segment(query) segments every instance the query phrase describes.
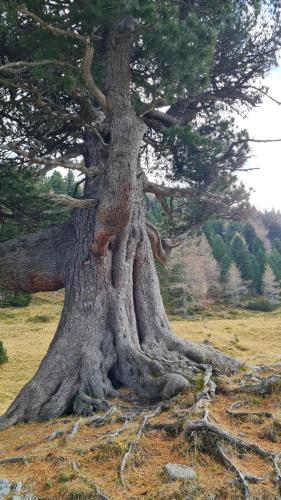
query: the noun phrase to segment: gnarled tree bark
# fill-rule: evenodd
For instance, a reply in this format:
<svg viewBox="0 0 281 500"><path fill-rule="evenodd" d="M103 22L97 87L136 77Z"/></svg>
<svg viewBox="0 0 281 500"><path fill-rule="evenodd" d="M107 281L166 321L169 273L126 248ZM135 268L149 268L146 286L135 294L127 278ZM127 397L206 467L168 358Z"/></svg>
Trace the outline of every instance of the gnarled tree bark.
<svg viewBox="0 0 281 500"><path fill-rule="evenodd" d="M18 285L14 277L14 289L34 291L59 288L58 284L65 286L65 303L58 329L47 353L34 377L22 390L4 416L0 418L0 428L19 422L42 420L57 417L72 410L74 402L84 412L93 411L91 405L77 404L77 398L83 400L83 394L102 400L116 395L116 388L123 386L129 387L142 398L155 401L168 398L187 388L195 374L202 368L201 364L212 364L218 372L229 372L236 369L238 362L208 346L182 341L171 333L161 298L150 242L147 234L142 186L139 182L130 223L110 241L108 249L102 257L93 253L90 249L95 231L96 209L74 209L70 224L58 229L52 229L49 233L50 237L62 238L60 250L57 255L49 240L42 239L42 232L26 238L22 249L14 242L16 252L23 255L22 262L27 262L26 253L29 259L24 272L18 275ZM46 279L31 285L29 280L35 267ZM5 266L1 272L1 285L8 284L12 270ZM31 252L35 242L39 242L35 252ZM44 256L44 250L51 248L50 252ZM8 248L9 244L2 244L2 248ZM11 253L14 264L17 260ZM52 276L54 287L50 286Z"/></svg>
<svg viewBox="0 0 281 500"><path fill-rule="evenodd" d="M85 196L98 201L95 208L74 209L68 224L21 240L2 244L0 249L4 254L1 259L0 286L19 290L38 291L65 288L65 302L57 331L46 355L33 379L26 384L0 421L0 428L19 422L43 420L60 416L75 409L81 413L89 413L95 409L95 402L115 395L119 386L128 387L142 398L151 401L167 399L186 389L198 371L205 370L207 364L211 364L219 372L231 372L237 368L238 362L208 346L182 341L171 333L161 298L150 242L147 233L145 214L143 176L138 175L138 158L145 127L141 119L136 116L130 104L129 54L131 42L131 25L116 27L109 37L107 51L107 96L109 137L106 145L86 132L85 153L85 164L87 168L94 166L102 173L96 178L91 176L86 179Z"/></svg>

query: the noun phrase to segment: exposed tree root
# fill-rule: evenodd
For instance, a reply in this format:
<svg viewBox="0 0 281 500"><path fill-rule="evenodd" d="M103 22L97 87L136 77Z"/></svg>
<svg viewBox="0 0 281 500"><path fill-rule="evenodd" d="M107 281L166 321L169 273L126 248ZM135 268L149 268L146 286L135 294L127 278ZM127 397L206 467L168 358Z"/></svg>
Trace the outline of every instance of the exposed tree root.
<svg viewBox="0 0 281 500"><path fill-rule="evenodd" d="M0 465L6 464L9 463L21 463L28 464L28 460L33 457L22 456L19 456L15 457L10 457L2 459L0 459Z"/></svg>
<svg viewBox="0 0 281 500"><path fill-rule="evenodd" d="M214 455L216 457L218 453L224 464L228 464L237 474L243 487L244 497L246 499L250 498L249 493L249 489L247 484L247 480L259 481L260 479L242 473L230 460L225 454L219 444L222 441L231 444L234 448L239 449L243 452L247 451L252 452L261 457L272 461L275 473L275 479L280 491L281 483L281 473L279 463L279 455L277 454L263 449L256 444L244 441L228 433L216 425L209 422L207 417L202 420L188 422L184 430L185 440L199 433L202 438L202 448L210 454Z"/></svg>
<svg viewBox="0 0 281 500"><path fill-rule="evenodd" d="M149 419L154 417L160 413L162 408L162 406L160 405L156 407L156 408L152 413L148 414L146 414L143 418L140 426L136 435L134 439L130 441L127 449L123 457L118 470L118 474L121 483L123 487L125 483L124 472L126 467L129 459L136 447L146 426L147 422Z"/></svg>
<svg viewBox="0 0 281 500"><path fill-rule="evenodd" d="M68 436L69 438L73 438L76 435L81 424L81 419L79 419L74 425L70 431L69 430Z"/></svg>
<svg viewBox="0 0 281 500"><path fill-rule="evenodd" d="M126 420L123 426L120 427L114 431L106 433L102 435L98 438L98 441L103 441L103 443L109 444L114 442L116 438L126 430L127 430L129 422ZM90 451L93 451L97 449L97 446L94 446L89 448Z"/></svg>
<svg viewBox="0 0 281 500"><path fill-rule="evenodd" d="M201 420L193 421L187 423L184 430L185 439L187 439L194 433L201 432L209 435L209 437L214 437L219 440L222 440L228 443L244 452L247 451L252 452L263 458L271 458L275 455L263 449L256 444L247 442L240 439L228 433L216 425L211 423L205 419Z"/></svg>
<svg viewBox="0 0 281 500"><path fill-rule="evenodd" d="M98 427L114 421L117 419L120 414L120 411L117 406L111 406L105 413L104 415L98 416L95 415L87 419L86 418L85 424L89 426Z"/></svg>
<svg viewBox="0 0 281 500"><path fill-rule="evenodd" d="M271 394L276 388L281 386L281 375L274 375L263 379L259 382L255 384L250 384L244 385L230 389L226 389L224 392L228 394L245 393L251 393L263 395L267 394Z"/></svg>
<svg viewBox="0 0 281 500"><path fill-rule="evenodd" d="M200 372L204 371L203 377L197 377L197 388L200 383L200 389L195 396L195 402L188 397L186 399L175 397L170 400L154 405L135 405L125 404L121 401L119 406L102 406L106 411L101 415L94 415L82 418L74 422L66 429L58 429L42 440L51 441L63 437L67 440L76 437L79 429L85 426L101 427L111 423L123 423L118 428L109 432L96 433L95 442L83 452L98 452L100 446L113 444L124 433L133 428L133 422L139 421L137 430L133 438L128 441L125 453L121 457L117 473L122 487L126 486L125 472L129 462L139 445L142 436L146 431L157 430L164 430L169 437L177 437L183 432L185 439L189 441L196 437L197 448L211 455L236 475L239 482L244 500L252 498L249 484L263 482L265 478L245 473L232 459L224 444L230 445L243 453L251 452L265 460L271 462L274 473L274 480L281 494L281 473L278 454L264 449L255 443L250 443L233 435L216 424L212 423L209 418L209 408L215 395L216 385L212 378L213 371L211 365L200 365ZM239 409L244 401L235 401L226 410L229 416L235 418L241 418L254 416L274 419L274 415L268 411L246 411ZM0 464L11 463L27 463L39 460L49 460L48 456L43 458L30 455L24 456L4 458L0 460ZM150 422L150 419L169 409L173 420L165 422ZM95 483L85 478L85 482L91 487L97 498L104 500L108 498ZM268 386L277 380L275 376L261 379L259 383L251 385L251 388ZM77 463L71 466L78 478L84 479L79 473ZM193 415L199 415L197 420L187 420ZM281 377L277 377L278 383Z"/></svg>
<svg viewBox="0 0 281 500"><path fill-rule="evenodd" d="M261 411L260 412L256 411L249 412L245 411L234 411L229 408L226 408L226 412L232 417L237 418L251 417L255 416L258 417L273 418L273 414L271 412Z"/></svg>
<svg viewBox="0 0 281 500"><path fill-rule="evenodd" d="M251 496L250 492L245 476L240 470L230 459L226 454L220 445L217 445L216 451L221 460L226 467L233 470L238 477L243 489L244 497L245 500L249 500Z"/></svg>
<svg viewBox="0 0 281 500"><path fill-rule="evenodd" d="M97 486L95 482L89 479L80 473L77 473L77 477L79 478L89 486L93 491L93 492L95 495L96 500L109 500L109 499L99 486Z"/></svg>

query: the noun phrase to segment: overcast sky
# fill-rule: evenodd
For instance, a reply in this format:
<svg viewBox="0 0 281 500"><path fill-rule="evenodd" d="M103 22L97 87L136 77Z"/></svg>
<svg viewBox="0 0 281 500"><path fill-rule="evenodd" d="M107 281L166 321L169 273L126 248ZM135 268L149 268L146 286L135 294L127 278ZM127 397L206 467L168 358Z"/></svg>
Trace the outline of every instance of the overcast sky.
<svg viewBox="0 0 281 500"><path fill-rule="evenodd" d="M252 167L257 167L260 169L241 174L240 177L246 185L253 187L255 191L251 197L251 201L258 209L267 210L274 208L281 211L281 143L276 143L258 144L252 143L251 147L254 157L249 160L247 166ZM260 139L281 139L281 106L273 102L269 99L265 97L263 103L257 108L250 113L248 118L240 124L248 130L251 138ZM276 99L281 102L281 65L273 70L264 82L269 88L269 94Z"/></svg>

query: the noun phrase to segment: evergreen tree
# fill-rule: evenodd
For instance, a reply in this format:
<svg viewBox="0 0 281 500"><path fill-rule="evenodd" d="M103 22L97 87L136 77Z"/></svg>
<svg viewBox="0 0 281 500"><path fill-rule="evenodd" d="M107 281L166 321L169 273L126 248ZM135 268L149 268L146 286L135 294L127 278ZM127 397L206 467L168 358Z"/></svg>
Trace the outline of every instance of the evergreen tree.
<svg viewBox="0 0 281 500"><path fill-rule="evenodd" d="M228 223L225 228L224 235L224 239L228 245L231 245L231 243L236 233L240 233L242 224L234 221L229 223Z"/></svg>
<svg viewBox="0 0 281 500"><path fill-rule="evenodd" d="M212 250L213 254L215 258L219 264L220 268L220 273L222 283L223 282L225 282L227 273L230 265L231 263L231 257L226 244L220 235L221 234L216 234L218 235L213 235L209 240Z"/></svg>
<svg viewBox="0 0 281 500"><path fill-rule="evenodd" d="M249 281L253 283L255 279L255 270L253 265L253 261L244 239L240 233L236 232L232 239L231 244L231 254L232 258L236 264L241 274L241 276L245 281Z"/></svg>
<svg viewBox="0 0 281 500"><path fill-rule="evenodd" d="M45 178L42 183L42 187L41 188L42 192L47 192L52 191L55 193L59 193L66 194L67 192L67 183L65 179L59 171L55 170L50 176Z"/></svg>
<svg viewBox="0 0 281 500"><path fill-rule="evenodd" d="M65 185L66 194L71 196L72 195L73 195L76 183L75 178L73 171L69 169L66 176L65 181Z"/></svg>
<svg viewBox="0 0 281 500"><path fill-rule="evenodd" d="M277 249L273 249L271 254L269 258L269 262L271 266L275 276L277 280L281 282L281 254Z"/></svg>
<svg viewBox="0 0 281 500"><path fill-rule="evenodd" d="M275 249L281 254L281 239L276 237L272 240L272 248Z"/></svg>
<svg viewBox="0 0 281 500"><path fill-rule="evenodd" d="M266 89L258 83L276 62L281 45L280 10L278 0L245 1L237 0L184 2L177 0L92 1L26 0L26 4L2 0L0 7L1 36L1 98L0 102L2 150L4 158L14 152L14 168L32 165L35 174L42 175L58 166L75 169L86 175L83 200L54 193L48 197L74 208L67 223L1 245L0 286L37 292L65 288L65 303L56 335L44 360L31 382L26 385L0 422L0 428L21 421L34 421L57 417L74 408L79 413L91 412L108 397L116 394L116 384L126 386L148 400L162 400L185 390L188 384L184 376L167 372L160 360L172 360L171 368L184 356L189 377L196 371L190 357L200 363L214 365L218 371L229 371L237 367L237 362L207 346L184 343L171 336L162 303L149 240L143 201L145 193L153 193L167 210L167 198L180 198L177 209L182 209L188 227L217 214L229 215L245 213L249 206L246 190L238 183L236 172L242 170L249 155L248 133L237 129L234 119L234 110L247 111L260 103ZM149 153L158 174L167 175L171 182L181 181L181 187L163 185L147 180L143 158ZM83 161L79 163L68 160L82 155ZM173 242L166 241L166 248L171 248Z"/></svg>

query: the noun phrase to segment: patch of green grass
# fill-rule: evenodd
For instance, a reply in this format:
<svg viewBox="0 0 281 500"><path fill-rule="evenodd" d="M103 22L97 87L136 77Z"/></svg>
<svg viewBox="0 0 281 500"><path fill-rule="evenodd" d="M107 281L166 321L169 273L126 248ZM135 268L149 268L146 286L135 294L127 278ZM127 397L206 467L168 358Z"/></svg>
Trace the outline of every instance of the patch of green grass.
<svg viewBox="0 0 281 500"><path fill-rule="evenodd" d="M4 363L8 362L8 358L6 349L5 349L2 341L0 341L0 365L4 364Z"/></svg>
<svg viewBox="0 0 281 500"><path fill-rule="evenodd" d="M49 316L45 315L35 315L37 316L30 317L25 321L30 322L39 322L46 323L51 321L53 319Z"/></svg>
<svg viewBox="0 0 281 500"><path fill-rule="evenodd" d="M198 393L199 391L203 390L204 386L204 376L203 374L199 374L196 376L195 383L195 388Z"/></svg>
<svg viewBox="0 0 281 500"><path fill-rule="evenodd" d="M258 408L262 405L261 404L260 400L254 397L248 397L250 398L246 400L246 401L249 406L253 408Z"/></svg>
<svg viewBox="0 0 281 500"><path fill-rule="evenodd" d="M16 314L11 312L5 311L0 311L0 320L11 319L12 319L16 318Z"/></svg>
<svg viewBox="0 0 281 500"><path fill-rule="evenodd" d="M247 368L245 365L246 364L241 364L239 368L238 369L239 372L243 373L247 372L248 369Z"/></svg>
<svg viewBox="0 0 281 500"><path fill-rule="evenodd" d="M53 482L49 479L47 479L44 483L43 488L47 490L48 489L54 488L53 487Z"/></svg>
<svg viewBox="0 0 281 500"><path fill-rule="evenodd" d="M62 472L58 475L57 481L58 479L58 482L63 483L67 482L71 480L71 476Z"/></svg>

